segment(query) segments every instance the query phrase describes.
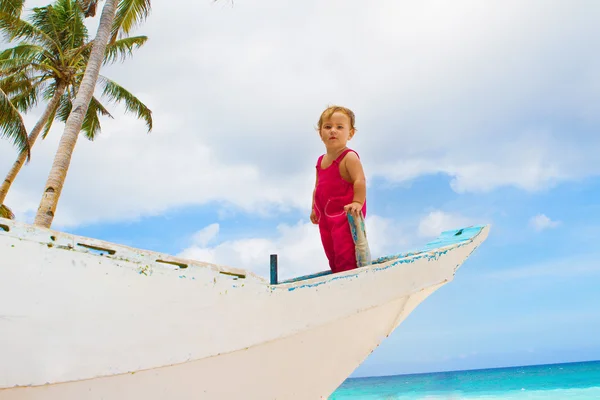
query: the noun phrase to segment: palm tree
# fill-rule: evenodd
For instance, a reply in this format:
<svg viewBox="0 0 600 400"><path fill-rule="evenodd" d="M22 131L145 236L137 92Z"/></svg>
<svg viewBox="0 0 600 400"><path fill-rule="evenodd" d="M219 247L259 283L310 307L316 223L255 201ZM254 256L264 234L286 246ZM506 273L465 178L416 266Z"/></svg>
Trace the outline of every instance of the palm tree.
<svg viewBox="0 0 600 400"><path fill-rule="evenodd" d="M41 201L34 222L38 226L50 228L53 220L57 204L60 197L74 148L88 108L93 95L94 89L99 77L99 73L109 41L115 42L119 33L127 34L135 25L148 16L151 7L150 0L106 0L100 19L99 26L88 63L79 89L73 103L73 111L69 114L49 176L47 180ZM81 0L87 4L96 3L98 0Z"/></svg>
<svg viewBox="0 0 600 400"><path fill-rule="evenodd" d="M17 146L19 151L25 151L27 155L29 150L27 136L27 132L22 118L17 108L12 104L8 95L0 87L0 136L3 136L9 139Z"/></svg>
<svg viewBox="0 0 600 400"><path fill-rule="evenodd" d="M0 27L8 37L24 39L19 45L0 53L0 88L10 94L11 104L25 113L36 104L42 94L48 101L44 112L30 133L28 141L30 148L44 129L43 138L47 134L55 118L65 122L73 109L73 99L82 82L82 78L91 53L92 44L88 42L88 37L84 22L84 13L76 0L58 0L54 5L34 9L31 23L5 15L3 20L0 16ZM116 83L100 75L100 83L103 88L103 95L116 102L124 102L127 110L135 113L138 117L145 120L149 131L152 127L151 111L133 95ZM109 44L104 55L103 63L115 62L118 58L122 60L146 42L147 38L143 36L115 40ZM101 129L99 119L100 114L112 117L103 105L93 96L86 111L81 128L88 139L93 140ZM27 153L22 151L0 187L0 204L2 204L11 185L26 159Z"/></svg>
<svg viewBox="0 0 600 400"><path fill-rule="evenodd" d="M4 91L0 87L0 135L9 139L18 147L19 151L25 150L29 151L27 137L27 132L21 116L19 112L10 101L10 99ZM20 15L24 0L0 0L0 16L18 18ZM7 211L5 212L0 211L0 217L7 217L13 215ZM1 206L2 201L0 201Z"/></svg>

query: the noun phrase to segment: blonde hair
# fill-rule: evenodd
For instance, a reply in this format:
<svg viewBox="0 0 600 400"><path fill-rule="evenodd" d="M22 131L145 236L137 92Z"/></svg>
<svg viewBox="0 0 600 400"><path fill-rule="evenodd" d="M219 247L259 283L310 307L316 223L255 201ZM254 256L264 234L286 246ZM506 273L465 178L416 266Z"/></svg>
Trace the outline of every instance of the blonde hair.
<svg viewBox="0 0 600 400"><path fill-rule="evenodd" d="M317 130L320 132L324 121L331 118L332 115L336 112L340 112L344 114L349 118L350 122L350 129L356 131L355 124L355 115L353 111L345 107L333 105L326 108L322 113L319 119L318 124Z"/></svg>

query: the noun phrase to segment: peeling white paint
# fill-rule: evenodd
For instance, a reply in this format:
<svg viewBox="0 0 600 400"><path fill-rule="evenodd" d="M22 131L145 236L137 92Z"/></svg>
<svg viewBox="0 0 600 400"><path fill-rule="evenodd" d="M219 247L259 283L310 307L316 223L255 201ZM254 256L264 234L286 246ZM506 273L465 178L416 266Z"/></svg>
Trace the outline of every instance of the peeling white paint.
<svg viewBox="0 0 600 400"><path fill-rule="evenodd" d="M10 231L0 230L0 399L72 400L87 399L313 399L326 398L427 296L452 279L456 269L487 236L488 226L473 238L403 258L392 257L384 263L342 273L272 286L264 279L248 271L178 258L0 219L0 224Z"/></svg>

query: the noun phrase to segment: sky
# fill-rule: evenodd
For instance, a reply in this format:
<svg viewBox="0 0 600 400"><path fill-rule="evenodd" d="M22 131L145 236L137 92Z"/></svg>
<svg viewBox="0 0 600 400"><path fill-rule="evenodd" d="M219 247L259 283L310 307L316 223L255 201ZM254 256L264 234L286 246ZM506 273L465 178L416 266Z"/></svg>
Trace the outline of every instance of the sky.
<svg viewBox="0 0 600 400"><path fill-rule="evenodd" d="M330 104L344 105L355 111L357 134L348 145L359 153L367 176L367 229L372 254L376 257L419 248L444 230L475 224L491 224L489 239L461 266L454 280L432 295L352 374L356 377L600 359L600 261L600 55L600 3L593 1L409 1L309 0L289 3L272 0L179 0L176 7L156 0L150 18L133 33L150 37L129 61L104 68L100 73L124 85L153 110L154 130L147 134L143 122L111 105L114 119L102 119L102 134L93 142L79 138L52 228L141 248L252 270L267 278L271 252L279 255L280 275L285 278L328 269L316 227L309 221L315 162L324 149L315 129L321 111ZM22 170L5 202L21 220L32 223L63 127L56 123L50 135L33 149L31 162ZM0 140L0 173L6 173L17 154L10 142ZM24 117L31 128L42 111L39 107ZM47 2L27 1L29 7Z"/></svg>

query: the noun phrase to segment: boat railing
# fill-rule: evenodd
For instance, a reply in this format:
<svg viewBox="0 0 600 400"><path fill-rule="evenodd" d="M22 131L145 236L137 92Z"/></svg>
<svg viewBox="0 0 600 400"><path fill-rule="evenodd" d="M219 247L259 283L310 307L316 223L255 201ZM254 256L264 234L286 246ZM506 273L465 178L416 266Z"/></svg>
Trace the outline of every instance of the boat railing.
<svg viewBox="0 0 600 400"><path fill-rule="evenodd" d="M384 264L421 256L426 253L446 248L472 240L483 228L483 226L469 226L467 227L444 231L435 239L427 243L420 249L411 251L398 253L386 256L383 256L373 260L368 264L357 269L367 269L370 267L376 267ZM275 263L273 263L273 255L271 255L271 284L287 284L321 277L332 274L331 270L324 271L292 278L278 282L276 279L277 275L277 264L275 255ZM275 281L273 278L275 275Z"/></svg>
<svg viewBox="0 0 600 400"><path fill-rule="evenodd" d="M263 282L264 278L246 270L209 263L201 261L187 259L153 251L134 248L123 245L100 240L42 228L16 221L0 218L0 235L8 235L23 240L38 242L50 248L81 252L112 259L141 264L157 264L169 269L186 269L190 267L209 268L214 270L223 275L231 276L235 279L243 279L250 277Z"/></svg>

